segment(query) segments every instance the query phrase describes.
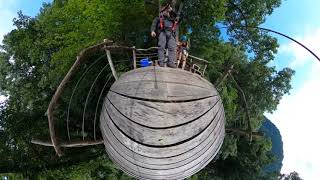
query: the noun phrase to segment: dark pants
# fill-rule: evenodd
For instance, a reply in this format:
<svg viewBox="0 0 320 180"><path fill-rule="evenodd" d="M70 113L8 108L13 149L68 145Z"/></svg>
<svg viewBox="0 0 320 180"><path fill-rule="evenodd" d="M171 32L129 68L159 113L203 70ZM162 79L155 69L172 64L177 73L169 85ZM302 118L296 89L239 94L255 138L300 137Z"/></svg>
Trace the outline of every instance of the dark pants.
<svg viewBox="0 0 320 180"><path fill-rule="evenodd" d="M159 49L158 50L159 62L160 66L162 66L164 65L165 55L165 50L167 46L168 50L168 65L175 65L176 59L176 44L175 33L171 31L163 31L159 34L158 45Z"/></svg>

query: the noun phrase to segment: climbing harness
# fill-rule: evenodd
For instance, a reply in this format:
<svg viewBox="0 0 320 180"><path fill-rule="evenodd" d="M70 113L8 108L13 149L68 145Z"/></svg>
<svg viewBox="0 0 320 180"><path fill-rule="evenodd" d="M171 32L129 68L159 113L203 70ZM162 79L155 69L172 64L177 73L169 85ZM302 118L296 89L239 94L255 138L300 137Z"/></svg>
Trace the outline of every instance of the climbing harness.
<svg viewBox="0 0 320 180"><path fill-rule="evenodd" d="M164 22L164 18L165 18L163 13L169 8L171 8L170 3L171 2L167 3L167 5L163 8L161 10L160 2L159 0L159 13L160 29L162 32L165 28ZM176 16L173 24L171 27L168 28L173 32L175 32L177 29L179 23L180 15L181 12L183 7L183 2L180 3L182 4L180 4L178 12L174 14L176 15L174 16Z"/></svg>

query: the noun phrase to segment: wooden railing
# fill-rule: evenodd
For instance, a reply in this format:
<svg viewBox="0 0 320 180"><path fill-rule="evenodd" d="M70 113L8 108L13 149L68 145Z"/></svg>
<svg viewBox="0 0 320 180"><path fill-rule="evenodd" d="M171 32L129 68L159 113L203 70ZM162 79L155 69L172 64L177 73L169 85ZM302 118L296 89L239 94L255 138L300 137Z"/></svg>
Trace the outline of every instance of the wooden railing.
<svg viewBox="0 0 320 180"><path fill-rule="evenodd" d="M138 62L143 59L148 58L151 62L152 60L153 65L157 65L158 61L158 51L157 53L158 47L153 47L146 49L137 49L134 47L132 47L133 55L132 60L133 58L133 68L135 69L140 67L140 65ZM209 62L203 59L190 55L189 55L187 59L187 68L186 66L185 70L201 75L203 78L205 75L205 73L208 66ZM165 60L166 62L167 60L167 56Z"/></svg>
<svg viewBox="0 0 320 180"><path fill-rule="evenodd" d="M140 60L147 58L155 65L159 64L158 63L158 47L153 47L146 49L138 49L134 47L119 46L114 44L112 41L106 40L104 42L88 48L81 51L77 57L75 62L66 75L58 87L56 91L51 100L46 113L48 117L50 138L50 142L43 141L37 140L33 140L32 143L47 146L53 146L56 152L61 157L63 153L60 147L78 147L102 144L103 140L96 140L92 141L88 140L78 141L70 141L66 142L60 141L56 134L55 125L55 112L58 102L62 95L68 83L77 72L80 66L85 63L89 56L98 52L105 51L111 70L113 75L116 80L118 79L117 73L112 60L112 54L118 50L132 52L133 69L140 68ZM203 59L190 55L189 55L187 59L187 66L186 70L204 76L209 62Z"/></svg>
<svg viewBox="0 0 320 180"><path fill-rule="evenodd" d="M203 59L190 55L189 55L187 59L187 63L189 63L191 68L188 70L190 71L197 74L201 75L202 77L205 76L205 73L208 66L209 62Z"/></svg>

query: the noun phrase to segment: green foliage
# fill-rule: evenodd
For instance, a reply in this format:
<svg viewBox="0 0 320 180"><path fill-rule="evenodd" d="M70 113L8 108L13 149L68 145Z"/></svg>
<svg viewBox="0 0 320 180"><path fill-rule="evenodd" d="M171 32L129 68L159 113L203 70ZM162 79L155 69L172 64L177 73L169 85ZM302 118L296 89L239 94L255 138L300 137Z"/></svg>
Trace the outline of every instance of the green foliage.
<svg viewBox="0 0 320 180"><path fill-rule="evenodd" d="M10 180L23 180L23 176L20 174L11 173L8 173L4 174L0 174L0 179L3 180L5 179Z"/></svg>
<svg viewBox="0 0 320 180"><path fill-rule="evenodd" d="M34 19L19 12L18 17L14 19L15 29L8 33L4 38L0 53L0 92L8 96L6 103L0 107L0 173L20 173L28 177L40 177L44 179L78 179L83 176L89 179L129 179L122 172L116 169L105 156L104 147L100 147L66 150L67 154L63 158L57 159L52 148L42 147L31 144L30 140L35 137L49 137L47 119L45 113L52 95L60 82L73 63L77 54L83 49L100 42L104 39L112 39L118 43L130 46L143 47L154 46L154 40L148 39L146 43L144 38L149 36L149 27L154 17L158 15L158 1L152 0L148 3L138 0L56 0L51 4L45 4L38 15ZM208 1L192 0L186 0L180 32L185 32L187 27L192 26L193 32L191 39L192 48L190 53L210 61L207 77L214 84L232 64L234 68L232 73L246 95L248 104L252 129L258 131L263 120L263 113L274 111L283 95L289 92L291 78L294 73L289 67L277 72L275 68L265 65L273 59L278 47L277 40L265 33L260 33L256 29L240 27L242 25L257 26L264 22L266 15L271 14L274 8L280 6L280 0L256 1L240 1L212 0ZM246 137L234 134L227 134L220 155L202 171L189 179L272 179L275 175L262 175L262 168L274 160L270 154L271 142L263 138L254 139L251 143ZM72 139L80 139L81 123L83 110L88 91L97 74L101 71L106 64L105 58L101 52L88 57L87 61L79 70L77 76L73 78L59 103L57 125L60 137L66 140L66 113L70 96L77 82L93 62L97 63L88 73L80 83L71 106L70 126ZM244 103L234 82L227 78L218 89L224 104L227 128L247 129L248 125L245 113ZM111 70L103 71L92 91L89 101L86 118L90 119L95 112L97 98ZM224 42L220 37L220 31L216 26L217 22L231 26L227 29L231 42ZM131 64L119 62L115 64L118 71L125 72ZM127 59L127 53L114 55L113 59L120 60ZM87 139L93 137L91 124L85 130ZM246 19L245 25L239 8ZM250 52L252 56L248 57L246 52Z"/></svg>
<svg viewBox="0 0 320 180"><path fill-rule="evenodd" d="M290 174L286 175L282 175L280 176L280 180L302 180L304 179L300 178L299 174L296 172L291 172Z"/></svg>
<svg viewBox="0 0 320 180"><path fill-rule="evenodd" d="M265 32L261 32L257 29L247 27L256 27L265 22L266 16L271 14L274 8L279 7L281 3L281 0L256 0L240 1L230 0L227 4L227 9L224 24L231 27L226 30L230 36L230 40L234 43L245 47L247 51L254 54L253 59L261 61L263 63L267 63L273 59L274 55L277 51L278 44L276 39L270 36Z"/></svg>
<svg viewBox="0 0 320 180"><path fill-rule="evenodd" d="M266 118L263 123L262 126L259 131L264 133L265 136L271 140L272 144L272 154L274 155L275 161L271 164L267 166L266 166L264 171L268 173L272 172L276 172L281 170L282 166L282 162L284 157L283 150L283 144L281 135L279 130L271 121Z"/></svg>
<svg viewBox="0 0 320 180"><path fill-rule="evenodd" d="M113 164L107 157L103 156L101 156L101 157L89 160L86 162L82 162L76 165L71 166L62 168L58 168L54 170L49 170L41 172L38 177L39 180L53 180L76 179L99 180L99 179L122 180L129 180L134 179L129 177L120 170L116 168Z"/></svg>

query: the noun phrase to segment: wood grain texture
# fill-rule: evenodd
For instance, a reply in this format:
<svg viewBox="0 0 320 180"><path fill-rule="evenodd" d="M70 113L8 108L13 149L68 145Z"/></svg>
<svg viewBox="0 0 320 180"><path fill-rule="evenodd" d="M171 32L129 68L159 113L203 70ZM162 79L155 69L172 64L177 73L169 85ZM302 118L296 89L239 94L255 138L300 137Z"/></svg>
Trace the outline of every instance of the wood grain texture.
<svg viewBox="0 0 320 180"><path fill-rule="evenodd" d="M152 100L167 101L184 101L198 99L216 95L218 94L214 87L206 80L202 78L198 75L180 69L176 69L157 67L147 67L138 69L133 72L131 71L121 76L118 80L119 82L115 83L111 88L111 91L128 96Z"/></svg>
<svg viewBox="0 0 320 180"><path fill-rule="evenodd" d="M123 133L131 137L138 142L145 144L158 146L165 145L175 144L186 140L196 135L204 130L213 120L214 116L219 109L216 107L212 108L209 112L204 114L187 124L183 124L179 126L170 128L162 129L157 129L149 128L145 126L133 122L129 119L122 115L116 110L115 110L111 104L107 103L106 112L113 118L112 121L118 128L120 128Z"/></svg>
<svg viewBox="0 0 320 180"><path fill-rule="evenodd" d="M104 101L100 117L100 126L103 137L106 150L113 162L126 173L138 179L183 179L190 176L204 168L216 155L219 151L223 141L225 133L224 114L223 106L219 95L213 85L199 76L186 71L175 69L156 67L148 67L133 70L122 75L112 86Z"/></svg>
<svg viewBox="0 0 320 180"><path fill-rule="evenodd" d="M216 96L195 101L189 102L172 103L154 102L147 101L134 99L119 95L112 92L109 92L107 96L106 102L110 103L111 106L117 111L122 113L126 117L138 124L143 124L151 128L163 128L167 127L176 126L193 121L197 118L199 118L212 109L218 107L216 106L220 99L219 96ZM167 120L170 119L170 121Z"/></svg>
<svg viewBox="0 0 320 180"><path fill-rule="evenodd" d="M135 162L144 164L146 166L150 166L155 168L166 169L177 166L186 164L192 161L200 156L210 148L212 147L216 147L217 144L221 143L221 135L225 134L220 132L224 130L223 128L224 124L220 124L220 126L208 134L207 138L200 142L198 145L191 149L181 153L175 155L170 157L152 157L146 156L142 154L141 150L145 148L143 145L139 145L140 151L135 151L130 148L130 146L126 146L111 132L108 126L104 124L102 128L104 133L102 134L109 134L106 137L106 141L108 141L108 144L122 153L122 155L129 157L131 159L135 159ZM131 155L134 154L134 157Z"/></svg>

